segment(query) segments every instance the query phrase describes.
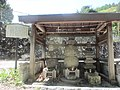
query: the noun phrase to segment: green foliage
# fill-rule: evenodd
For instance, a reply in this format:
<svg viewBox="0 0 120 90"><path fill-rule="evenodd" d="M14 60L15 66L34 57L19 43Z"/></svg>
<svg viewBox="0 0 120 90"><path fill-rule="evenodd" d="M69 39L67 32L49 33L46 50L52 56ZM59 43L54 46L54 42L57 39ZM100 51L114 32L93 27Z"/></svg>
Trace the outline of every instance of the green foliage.
<svg viewBox="0 0 120 90"><path fill-rule="evenodd" d="M98 11L99 12L116 12L116 6L112 7L111 7L107 9Z"/></svg>
<svg viewBox="0 0 120 90"><path fill-rule="evenodd" d="M84 6L82 7L80 12L83 13L88 13L90 8L90 6Z"/></svg>
<svg viewBox="0 0 120 90"><path fill-rule="evenodd" d="M9 73L4 69L3 68L0 72L0 82L2 82L2 83L6 81L7 81L7 79L9 75Z"/></svg>
<svg viewBox="0 0 120 90"><path fill-rule="evenodd" d="M120 1L117 6L117 12L120 12Z"/></svg>
<svg viewBox="0 0 120 90"><path fill-rule="evenodd" d="M0 4L2 4L2 5L6 3L6 0L0 0Z"/></svg>
<svg viewBox="0 0 120 90"><path fill-rule="evenodd" d="M100 12L104 10L106 10L112 7L116 7L118 5L116 4L112 3L114 4L105 4L104 6L96 8L97 11Z"/></svg>
<svg viewBox="0 0 120 90"><path fill-rule="evenodd" d="M20 79L20 75L18 70L15 71L15 69L11 68L7 70L6 69L2 69L0 72L0 82L3 83L7 83L17 85L22 85L22 81Z"/></svg>
<svg viewBox="0 0 120 90"><path fill-rule="evenodd" d="M83 6L81 9L80 13L89 13L98 12L89 6Z"/></svg>
<svg viewBox="0 0 120 90"><path fill-rule="evenodd" d="M112 28L114 40L114 42L120 42L120 30L119 32L120 28L120 22L113 22L112 24Z"/></svg>
<svg viewBox="0 0 120 90"><path fill-rule="evenodd" d="M0 3L0 17L1 21L3 21L5 23L12 22L13 16L13 11L9 4L8 5L5 1L4 3Z"/></svg>
<svg viewBox="0 0 120 90"><path fill-rule="evenodd" d="M106 4L103 6L99 7L95 9L91 8L91 6L83 6L81 9L80 13L85 13L98 12L104 12L102 13L107 12L120 12L120 2L117 4L114 3L110 4ZM78 14L78 9L77 12Z"/></svg>

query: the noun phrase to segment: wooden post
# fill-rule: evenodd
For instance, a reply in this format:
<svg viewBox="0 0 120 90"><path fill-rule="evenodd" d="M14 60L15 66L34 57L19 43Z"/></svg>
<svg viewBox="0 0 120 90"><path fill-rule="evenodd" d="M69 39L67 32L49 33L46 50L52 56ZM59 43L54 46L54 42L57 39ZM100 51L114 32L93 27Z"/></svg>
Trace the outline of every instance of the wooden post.
<svg viewBox="0 0 120 90"><path fill-rule="evenodd" d="M30 39L30 78L32 81L32 83L35 79L35 27L36 26L32 25L32 29Z"/></svg>
<svg viewBox="0 0 120 90"><path fill-rule="evenodd" d="M41 57L43 60L43 69L45 66L45 47L43 43L42 45L42 57Z"/></svg>
<svg viewBox="0 0 120 90"><path fill-rule="evenodd" d="M43 48L43 52L44 64L44 68L46 65L46 30L44 33L44 41Z"/></svg>
<svg viewBox="0 0 120 90"><path fill-rule="evenodd" d="M95 33L96 37L96 57L98 60L99 54L99 47L98 40L97 29Z"/></svg>
<svg viewBox="0 0 120 90"><path fill-rule="evenodd" d="M114 57L113 44L112 31L112 23L109 23L107 27L108 35L107 34L108 42L108 67L109 81L113 82L111 81L115 80L115 70L114 61Z"/></svg>
<svg viewBox="0 0 120 90"><path fill-rule="evenodd" d="M99 55L99 50L98 37L97 33L98 34L97 30L96 29L96 47L95 45L96 51L96 60L97 60L96 64L97 68L96 66L98 72L100 73L100 68Z"/></svg>

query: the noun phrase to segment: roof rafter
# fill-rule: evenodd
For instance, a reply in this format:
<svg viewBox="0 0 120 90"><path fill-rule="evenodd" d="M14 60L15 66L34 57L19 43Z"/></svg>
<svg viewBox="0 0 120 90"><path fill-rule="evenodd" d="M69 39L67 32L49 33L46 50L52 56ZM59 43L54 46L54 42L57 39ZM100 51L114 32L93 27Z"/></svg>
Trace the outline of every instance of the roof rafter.
<svg viewBox="0 0 120 90"><path fill-rule="evenodd" d="M37 24L34 25L40 30L40 31L45 32L45 28Z"/></svg>

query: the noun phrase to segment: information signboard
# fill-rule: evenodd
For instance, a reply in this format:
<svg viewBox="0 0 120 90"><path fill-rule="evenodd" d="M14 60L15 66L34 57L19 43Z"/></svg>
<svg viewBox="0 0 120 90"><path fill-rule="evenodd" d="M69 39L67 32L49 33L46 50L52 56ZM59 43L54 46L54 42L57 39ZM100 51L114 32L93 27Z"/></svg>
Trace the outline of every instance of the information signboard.
<svg viewBox="0 0 120 90"><path fill-rule="evenodd" d="M19 24L8 24L6 28L6 37L17 38L29 38L28 33L28 31L29 27L25 25Z"/></svg>

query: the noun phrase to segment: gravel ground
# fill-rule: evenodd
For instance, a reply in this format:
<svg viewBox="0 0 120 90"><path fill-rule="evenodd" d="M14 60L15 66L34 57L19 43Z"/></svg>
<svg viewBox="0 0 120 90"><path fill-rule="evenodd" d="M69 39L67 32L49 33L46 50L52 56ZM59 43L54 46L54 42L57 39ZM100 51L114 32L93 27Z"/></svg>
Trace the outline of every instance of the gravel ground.
<svg viewBox="0 0 120 90"><path fill-rule="evenodd" d="M26 90L23 88L15 86L11 86L2 84L0 84L0 90Z"/></svg>
<svg viewBox="0 0 120 90"><path fill-rule="evenodd" d="M24 88L26 87L17 86L13 86L6 84L1 84L0 82L0 90L40 90L40 89L28 87Z"/></svg>

